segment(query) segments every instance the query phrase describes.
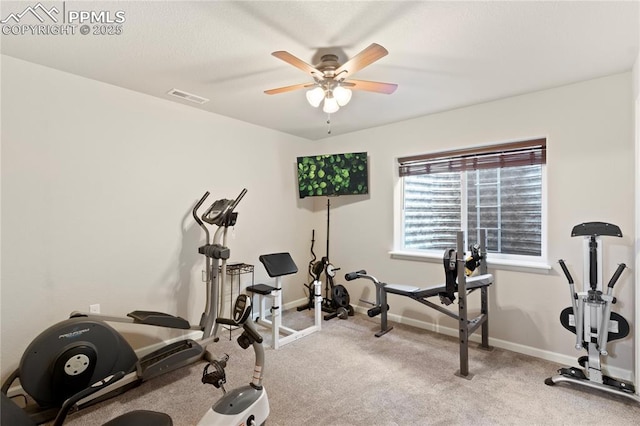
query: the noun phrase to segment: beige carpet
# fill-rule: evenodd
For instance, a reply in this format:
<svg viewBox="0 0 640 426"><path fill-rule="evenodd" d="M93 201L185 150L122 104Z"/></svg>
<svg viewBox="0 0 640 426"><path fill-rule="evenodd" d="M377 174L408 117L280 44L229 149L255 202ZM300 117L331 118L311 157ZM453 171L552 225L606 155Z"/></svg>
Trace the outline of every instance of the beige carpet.
<svg viewBox="0 0 640 426"><path fill-rule="evenodd" d="M265 384L272 412L266 424L277 425L551 425L640 425L640 404L592 390L564 385L546 386L543 380L553 374L560 365L500 349L489 352L481 350L473 343L470 349L470 371L475 375L471 381L453 375L458 368L458 344L457 339L394 323L395 329L379 339L372 334L380 328L378 320L358 314L346 320L336 319L323 323L323 330L291 343L277 351L266 348ZM221 391L199 382L205 362L184 368L148 382L122 395L71 415L66 425L97 425L129 410L150 409L169 413L177 426L193 426L221 395ZM227 334L211 347L214 354L228 353L230 358L227 374L227 390L248 383L253 369L253 349L242 350ZM311 312L285 312L285 324L295 323L301 328L312 323ZM266 339L268 330L261 329Z"/></svg>

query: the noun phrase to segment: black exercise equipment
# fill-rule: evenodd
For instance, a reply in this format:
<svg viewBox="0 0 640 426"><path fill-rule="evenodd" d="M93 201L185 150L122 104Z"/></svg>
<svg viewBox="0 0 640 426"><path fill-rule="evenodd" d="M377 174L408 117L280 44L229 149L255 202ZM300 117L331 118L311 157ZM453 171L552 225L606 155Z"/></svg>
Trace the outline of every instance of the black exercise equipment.
<svg viewBox="0 0 640 426"><path fill-rule="evenodd" d="M345 319L355 314L355 310L350 303L350 296L345 286L339 284L335 284L334 280L336 273L340 268L334 267L326 258L326 265L324 269L325 277L325 296L323 300L322 310L327 313L323 318L326 321L334 318Z"/></svg>
<svg viewBox="0 0 640 426"><path fill-rule="evenodd" d="M119 416L103 424L103 426L172 426L173 422L168 414L145 410L135 410ZM90 386L70 397L63 403L54 420L52 426L61 426L64 422L69 412L80 400L85 398L109 385L122 379L125 375L123 370ZM8 397L5 393L1 393L0 420L0 424L8 426L34 426L38 424L30 417L28 413L21 408Z"/></svg>
<svg viewBox="0 0 640 426"><path fill-rule="evenodd" d="M447 249L442 259L445 271L445 284L426 288L412 286L389 284L380 281L363 270L346 274L344 278L348 281L360 278L370 279L376 286L376 303L368 312L368 316L373 317L381 314L381 330L374 335L380 337L392 330L393 326L388 326L387 317L389 307L387 300L387 293L408 297L459 321L460 368L456 375L470 379L474 376L468 372L468 350L469 336L480 327L482 336L480 348L488 350L492 349L488 343L488 287L494 283L493 275L487 273L486 256L486 230L480 230L480 244L472 246L470 258L464 260L463 232L459 231L457 235L457 250ZM481 293L481 313L473 319L468 319L466 298L468 294L479 289ZM442 304L450 305L456 298L454 293L458 293L458 314L453 312L428 300L433 297L439 297ZM475 268L479 270L480 275L467 277L466 271L472 272Z"/></svg>
<svg viewBox="0 0 640 426"><path fill-rule="evenodd" d="M306 310L314 309L315 300L314 287L315 283L319 281L321 276L328 261L326 257L322 257L321 261L316 261L317 257L314 251L315 239L315 230L312 230L312 235L310 251L312 258L308 265L308 274L311 279L309 283L303 283L303 284L307 291L307 303L296 308L298 312Z"/></svg>
<svg viewBox="0 0 640 426"><path fill-rule="evenodd" d="M575 292L574 281L564 261L558 260L561 268L569 283L572 306L564 309L559 316L562 326L576 335L575 349L586 350L588 355L579 357L577 362L584 368L568 367L559 369L558 374L545 380L545 384L550 385L566 382L585 386L629 398L640 403L640 396L636 395L633 383L605 375L601 364L602 358L608 356L607 343L625 337L629 334L629 325L625 318L615 312L611 312L612 305L616 303L616 299L613 295L613 288L626 267L624 263L619 264L607 285L606 295L603 291L602 271L598 266L602 261L598 248L601 244L601 236L623 237L619 226L602 222L589 222L574 226L571 237L584 236L584 250L585 266L589 266L584 275L585 282L583 292Z"/></svg>
<svg viewBox="0 0 640 426"><path fill-rule="evenodd" d="M340 270L329 262L328 255L323 257L318 261L314 252L315 236L315 230L312 230L312 237L311 250L312 258L308 265L309 275L312 279L310 283L303 285L307 288L308 299L306 304L296 307L298 311L313 309L314 305L314 300L313 285L317 282L321 281L321 276L324 272L325 278L325 284L324 295L321 306L323 312L328 313L323 317L325 321L335 318L345 319L355 314L355 310L351 305L348 291L343 285L335 284L334 279L336 272ZM327 254L329 247L329 241L327 238Z"/></svg>
<svg viewBox="0 0 640 426"><path fill-rule="evenodd" d="M219 290L224 283L226 261L231 252L224 244L228 227L235 225L237 214L234 209L247 192L245 188L234 200L222 199L216 200L199 219L197 212L210 193L205 193L192 209L193 218L205 231L206 243L197 250L206 257L206 297L205 308L198 324L191 325L183 318L160 312L150 311L134 311L123 317L77 312L73 312L69 318L48 328L34 339L23 354L19 366L2 385L2 393L6 395L14 381L19 380L21 389L36 402L25 408L32 420L39 424L52 420L59 412L65 401L107 377L123 372L125 376L102 387L77 401L79 408L119 394L145 381L210 356L205 348L216 340ZM140 358L119 332L112 327L107 322L136 324L181 329L202 332L202 336L197 340L187 339L166 345ZM204 222L218 227L212 239ZM223 271L221 280L218 276L218 269Z"/></svg>

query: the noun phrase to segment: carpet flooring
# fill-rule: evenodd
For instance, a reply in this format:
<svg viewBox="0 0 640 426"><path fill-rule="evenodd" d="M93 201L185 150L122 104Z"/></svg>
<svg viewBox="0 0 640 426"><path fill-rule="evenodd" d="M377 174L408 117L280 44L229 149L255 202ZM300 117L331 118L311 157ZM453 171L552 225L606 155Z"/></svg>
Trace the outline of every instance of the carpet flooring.
<svg viewBox="0 0 640 426"><path fill-rule="evenodd" d="M393 331L379 338L373 336L379 328L379 319L358 314L345 320L334 319L322 323L322 330L288 344L277 351L266 347L265 381L271 412L266 424L277 425L587 425L640 425L640 405L630 400L587 388L561 384L551 387L544 384L544 380L555 373L561 365L501 349L484 351L472 343L469 350L471 381L455 376L458 366L458 339L395 323ZM222 394L220 390L200 382L205 361L175 371L143 384L122 395L70 415L66 424L70 426L98 425L122 413L136 409L147 409L169 413L176 426L193 426ZM249 383L252 374L254 357L252 349L242 350L227 332L210 349L214 355L230 354L226 390ZM295 324L298 329L311 325L313 312L296 312L284 313L284 324ZM268 344L268 330L258 327Z"/></svg>

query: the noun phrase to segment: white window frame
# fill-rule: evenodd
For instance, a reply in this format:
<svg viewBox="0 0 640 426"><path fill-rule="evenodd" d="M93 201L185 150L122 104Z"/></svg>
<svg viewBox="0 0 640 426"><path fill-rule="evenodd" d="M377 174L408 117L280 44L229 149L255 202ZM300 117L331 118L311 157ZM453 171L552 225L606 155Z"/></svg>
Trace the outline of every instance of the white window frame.
<svg viewBox="0 0 640 426"><path fill-rule="evenodd" d="M542 166L541 229L541 256L512 255L492 252L487 255L487 266L499 269L548 274L552 268L548 261L548 229L547 222L548 214L547 179L546 164ZM437 263L442 261L442 250L413 250L403 248L404 234L404 195L403 178L396 175L394 185L394 241L393 248L389 253L392 259L432 262ZM462 222L465 229L465 238L467 235L466 214L462 214ZM463 208L467 203L463 202Z"/></svg>

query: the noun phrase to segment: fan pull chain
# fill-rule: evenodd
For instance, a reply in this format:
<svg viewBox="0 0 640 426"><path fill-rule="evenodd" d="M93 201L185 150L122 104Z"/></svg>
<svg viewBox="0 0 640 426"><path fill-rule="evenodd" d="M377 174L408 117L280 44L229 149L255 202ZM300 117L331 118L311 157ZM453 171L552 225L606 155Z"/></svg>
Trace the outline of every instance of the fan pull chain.
<svg viewBox="0 0 640 426"><path fill-rule="evenodd" d="M330 114L327 114L327 122L326 120L327 126L327 133L330 134L331 134L331 119Z"/></svg>

